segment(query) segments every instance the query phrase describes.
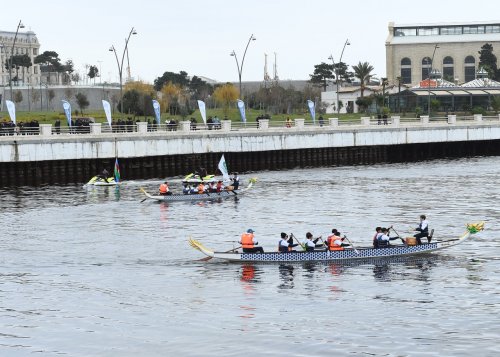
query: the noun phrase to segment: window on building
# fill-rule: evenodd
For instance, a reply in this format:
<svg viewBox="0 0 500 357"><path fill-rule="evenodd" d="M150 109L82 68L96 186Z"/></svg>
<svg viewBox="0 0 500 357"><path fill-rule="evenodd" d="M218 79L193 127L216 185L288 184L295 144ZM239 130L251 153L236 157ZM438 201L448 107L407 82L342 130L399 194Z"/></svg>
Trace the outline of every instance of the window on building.
<svg viewBox="0 0 500 357"><path fill-rule="evenodd" d="M395 28L394 31L394 36L398 37L401 36L416 36L417 34L417 29L415 28Z"/></svg>
<svg viewBox="0 0 500 357"><path fill-rule="evenodd" d="M421 79L424 80L430 77L429 76L429 75L432 63L430 57L426 57L422 59L422 75Z"/></svg>
<svg viewBox="0 0 500 357"><path fill-rule="evenodd" d="M412 82L411 78L412 74L411 67L411 60L408 58L403 58L401 61L401 71L400 75L401 79L401 83L405 84L409 84Z"/></svg>
<svg viewBox="0 0 500 357"><path fill-rule="evenodd" d="M464 69L465 73L464 74L464 79L466 83L475 79L476 70L475 65L475 58L472 56L468 56L465 58L464 65Z"/></svg>
<svg viewBox="0 0 500 357"><path fill-rule="evenodd" d="M440 30L440 34L443 35L458 35L462 34L462 27L458 26L451 26L449 27L441 27Z"/></svg>
<svg viewBox="0 0 500 357"><path fill-rule="evenodd" d="M485 32L488 33L500 33L500 25L489 25L485 26Z"/></svg>
<svg viewBox="0 0 500 357"><path fill-rule="evenodd" d="M439 35L439 28L437 27L433 27L435 28L419 28L418 31L418 36L426 36L435 35Z"/></svg>
<svg viewBox="0 0 500 357"><path fill-rule="evenodd" d="M36 56L38 55L38 50L39 49L35 48L33 50L33 55Z"/></svg>
<svg viewBox="0 0 500 357"><path fill-rule="evenodd" d="M485 30L484 26L464 26L463 29L463 34L483 34Z"/></svg>
<svg viewBox="0 0 500 357"><path fill-rule="evenodd" d="M443 79L450 82L454 82L454 61L452 57L448 56L446 56L443 60Z"/></svg>

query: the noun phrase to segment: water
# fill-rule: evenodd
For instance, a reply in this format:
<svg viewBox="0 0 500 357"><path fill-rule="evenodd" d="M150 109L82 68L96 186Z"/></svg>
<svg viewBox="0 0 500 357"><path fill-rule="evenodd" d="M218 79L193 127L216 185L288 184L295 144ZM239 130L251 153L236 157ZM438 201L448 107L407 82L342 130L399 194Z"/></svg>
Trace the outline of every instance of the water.
<svg viewBox="0 0 500 357"><path fill-rule="evenodd" d="M500 157L403 164L347 167L252 173L260 179L253 192L237 201L233 199L212 203L161 203L143 202L139 187L156 190L160 181L126 182L120 189L110 188L84 189L74 186L10 189L1 189L0 290L0 356L275 356L499 356L500 251L499 230ZM203 256L186 244L189 235L218 250L231 249L243 231L252 227L265 250L275 250L281 231L304 237L307 231L325 236L335 226L360 246L369 245L375 226L393 226L404 237L422 213L426 213L437 238L458 238L467 222L487 220L486 230L469 241L438 253L415 258L340 264L235 264L196 261Z"/></svg>

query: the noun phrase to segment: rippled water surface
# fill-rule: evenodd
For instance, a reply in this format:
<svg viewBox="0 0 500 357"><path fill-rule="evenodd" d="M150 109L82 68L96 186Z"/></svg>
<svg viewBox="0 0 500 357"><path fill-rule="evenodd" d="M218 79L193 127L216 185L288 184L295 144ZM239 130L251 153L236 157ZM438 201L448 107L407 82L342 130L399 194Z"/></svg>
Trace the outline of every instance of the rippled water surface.
<svg viewBox="0 0 500 357"><path fill-rule="evenodd" d="M262 356L500 356L500 238L498 224L500 216L500 157L401 164L261 172L241 175L246 178L256 176L260 179L252 193L238 200L230 199L221 202L160 204L142 201L139 186L155 191L160 181L127 182L120 188L83 189L72 185L1 190L0 287L0 356ZM393 225L403 237L422 213L427 214L437 239L459 237L468 221L487 220L486 230L461 245L434 254L413 258L338 264L233 264L198 261L203 255L186 245L189 235L218 250L231 249L243 231L252 227L265 250L275 250L281 231L304 237L306 232L326 236L333 226L343 231L357 246L369 245L375 225Z"/></svg>

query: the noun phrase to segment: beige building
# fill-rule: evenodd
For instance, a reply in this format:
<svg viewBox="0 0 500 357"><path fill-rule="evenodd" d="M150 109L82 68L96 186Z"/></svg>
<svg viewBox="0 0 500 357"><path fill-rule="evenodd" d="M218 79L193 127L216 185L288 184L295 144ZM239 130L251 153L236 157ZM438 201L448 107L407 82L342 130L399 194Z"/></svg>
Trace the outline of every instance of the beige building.
<svg viewBox="0 0 500 357"><path fill-rule="evenodd" d="M39 55L40 44L39 43L35 33L31 31L25 32L18 32L14 48L13 55L20 55L27 54L30 58L33 65L28 68L22 68L17 71L18 81L12 83L13 86L28 85L26 84L37 85L40 81L40 66L34 64L35 57ZM0 86L9 86L9 70L5 68L6 60L10 59L13 44L16 32L0 31ZM12 68L12 78L16 78L16 69Z"/></svg>
<svg viewBox="0 0 500 357"><path fill-rule="evenodd" d="M493 46L493 52L500 62L500 21L494 22L445 23L437 24L418 24L402 25L391 22L388 27L389 33L386 43L386 71L389 84L397 84L400 76L401 83L416 86L423 80L429 77L429 71L438 69L444 80L458 84L464 83L475 79L479 61L479 51L484 44L488 43Z"/></svg>

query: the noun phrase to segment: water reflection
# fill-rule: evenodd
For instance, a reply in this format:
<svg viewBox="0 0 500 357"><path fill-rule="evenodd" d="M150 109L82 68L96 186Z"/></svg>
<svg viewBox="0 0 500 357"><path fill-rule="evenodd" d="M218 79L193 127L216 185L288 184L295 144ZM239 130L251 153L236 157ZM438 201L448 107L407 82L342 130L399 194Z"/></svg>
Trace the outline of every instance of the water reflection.
<svg viewBox="0 0 500 357"><path fill-rule="evenodd" d="M292 289L294 286L294 267L295 266L291 265L280 264L279 267L279 275L281 282L278 286L279 289Z"/></svg>

